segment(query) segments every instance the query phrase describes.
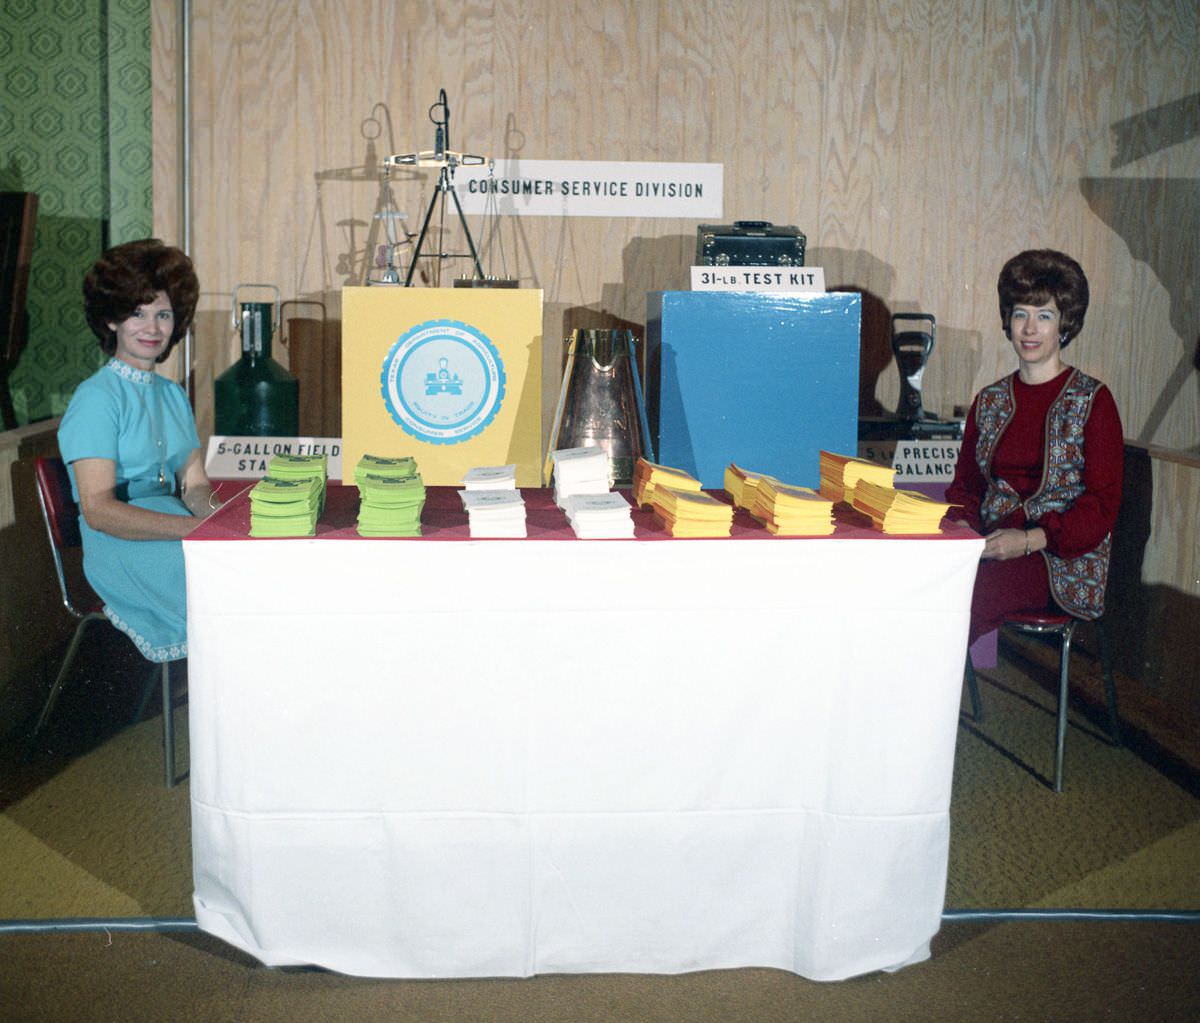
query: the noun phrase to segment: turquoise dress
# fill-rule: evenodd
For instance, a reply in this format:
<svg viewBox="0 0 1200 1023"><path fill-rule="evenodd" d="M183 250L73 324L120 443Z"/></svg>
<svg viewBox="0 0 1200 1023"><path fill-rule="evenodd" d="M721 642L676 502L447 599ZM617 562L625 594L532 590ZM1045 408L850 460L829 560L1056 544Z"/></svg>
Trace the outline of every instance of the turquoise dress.
<svg viewBox="0 0 1200 1023"><path fill-rule="evenodd" d="M76 388L58 431L59 449L68 467L75 499L79 498L73 463L84 458L105 458L115 463L117 498L157 512L186 516L191 514L177 494L177 477L199 443L194 418L183 389L176 383L114 358ZM177 540L125 540L91 529L81 516L80 523L84 553L83 568L90 585L105 603L104 612L116 627L127 634L147 660L161 662L186 658L186 593L182 543Z"/></svg>

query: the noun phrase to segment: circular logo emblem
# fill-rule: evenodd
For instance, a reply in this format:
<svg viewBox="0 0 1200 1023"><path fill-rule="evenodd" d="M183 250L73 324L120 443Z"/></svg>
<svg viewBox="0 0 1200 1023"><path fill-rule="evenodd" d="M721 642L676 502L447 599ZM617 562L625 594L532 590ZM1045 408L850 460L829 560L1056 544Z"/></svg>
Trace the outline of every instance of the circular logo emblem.
<svg viewBox="0 0 1200 1023"><path fill-rule="evenodd" d="M460 443L477 435L491 423L503 403L506 376L497 347L479 330L461 322L437 319L419 324L402 334L385 357L381 376L382 394L387 410L395 422L416 439L436 444Z"/></svg>

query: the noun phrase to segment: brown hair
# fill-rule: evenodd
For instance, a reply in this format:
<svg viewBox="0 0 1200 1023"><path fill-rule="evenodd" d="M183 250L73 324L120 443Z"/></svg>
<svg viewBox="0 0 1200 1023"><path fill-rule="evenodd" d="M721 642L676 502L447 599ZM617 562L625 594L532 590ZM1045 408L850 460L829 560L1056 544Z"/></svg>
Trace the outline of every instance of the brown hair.
<svg viewBox="0 0 1200 1023"><path fill-rule="evenodd" d="M1064 253L1049 249L1024 251L1013 257L1002 267L997 284L1002 328L1010 337L1011 313L1016 304L1040 306L1054 302L1060 312L1061 344L1064 348L1082 329L1089 301L1089 289L1087 279L1080 264Z"/></svg>
<svg viewBox="0 0 1200 1023"><path fill-rule="evenodd" d="M116 350L116 333L108 324L122 322L135 312L138 307L152 302L159 291L165 292L171 303L174 316L174 329L168 345L156 361L164 362L173 347L187 331L192 321L199 295L199 283L191 260L181 249L164 245L159 239L148 238L127 243L108 249L86 274L83 283L84 306L87 321L105 353L112 356Z"/></svg>

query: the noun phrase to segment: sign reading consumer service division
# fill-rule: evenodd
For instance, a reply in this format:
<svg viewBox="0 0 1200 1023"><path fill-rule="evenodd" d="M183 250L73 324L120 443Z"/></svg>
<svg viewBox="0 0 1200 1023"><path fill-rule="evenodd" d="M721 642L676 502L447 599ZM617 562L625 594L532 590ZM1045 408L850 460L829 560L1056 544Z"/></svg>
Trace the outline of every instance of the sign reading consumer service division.
<svg viewBox="0 0 1200 1023"><path fill-rule="evenodd" d="M455 174L455 188L465 213L537 216L584 216L718 219L723 216L723 165L710 163L608 162L547 160L496 160L493 165L458 167Z"/></svg>

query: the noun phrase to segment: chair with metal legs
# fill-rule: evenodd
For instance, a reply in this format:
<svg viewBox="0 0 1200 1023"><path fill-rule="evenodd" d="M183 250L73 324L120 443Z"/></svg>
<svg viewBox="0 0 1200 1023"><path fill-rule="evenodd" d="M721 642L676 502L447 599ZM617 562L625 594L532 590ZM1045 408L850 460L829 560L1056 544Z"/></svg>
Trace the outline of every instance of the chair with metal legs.
<svg viewBox="0 0 1200 1023"><path fill-rule="evenodd" d="M1053 788L1056 793L1062 791L1063 771L1068 706L1070 650L1075 630L1081 620L1063 613L1046 610L1017 613L1008 617L1002 626L1024 634L1057 636L1060 644L1059 659L1059 677L1056 720L1055 769ZM1116 692L1106 639L1100 618L1093 621L1098 630L1100 655L1109 723L1108 736L1113 745L1121 746L1121 737ZM966 682L975 721L983 720L983 708L973 665L968 653L966 668Z"/></svg>
<svg viewBox="0 0 1200 1023"><path fill-rule="evenodd" d="M103 605L94 601L80 607L72 595L64 568L63 551L82 546L79 524L79 508L73 499L67 470L61 459L56 457L38 457L35 462L35 477L40 508L46 528L63 604L77 624L63 660L27 744L25 758L32 755L35 741L51 714L88 626L95 622L111 623L103 612ZM161 685L163 708L164 781L168 790L176 785L175 750L172 710L172 691L169 661L153 665L142 690L134 722L140 720L155 685Z"/></svg>

